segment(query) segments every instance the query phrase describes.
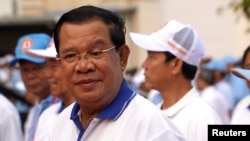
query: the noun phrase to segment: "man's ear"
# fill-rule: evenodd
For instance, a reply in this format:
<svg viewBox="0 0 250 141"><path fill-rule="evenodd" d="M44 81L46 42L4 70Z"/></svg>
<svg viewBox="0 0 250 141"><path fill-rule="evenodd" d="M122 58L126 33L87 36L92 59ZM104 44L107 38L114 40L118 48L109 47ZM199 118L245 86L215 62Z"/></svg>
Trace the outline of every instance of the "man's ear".
<svg viewBox="0 0 250 141"><path fill-rule="evenodd" d="M130 50L128 46L126 45L124 45L120 47L119 52L120 60L121 70L124 71L127 65L129 54L130 54Z"/></svg>
<svg viewBox="0 0 250 141"><path fill-rule="evenodd" d="M173 63L171 65L173 69L172 70L173 73L176 74L180 72L181 70L182 72L182 68L183 62L182 60L178 58L174 58L174 61L173 59L171 63Z"/></svg>

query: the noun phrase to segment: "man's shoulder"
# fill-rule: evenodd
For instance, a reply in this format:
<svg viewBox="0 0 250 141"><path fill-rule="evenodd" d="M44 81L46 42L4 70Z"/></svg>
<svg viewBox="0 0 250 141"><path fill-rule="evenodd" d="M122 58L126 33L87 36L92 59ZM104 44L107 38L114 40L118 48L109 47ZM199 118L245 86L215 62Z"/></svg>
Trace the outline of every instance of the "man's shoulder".
<svg viewBox="0 0 250 141"><path fill-rule="evenodd" d="M218 115L212 107L200 97L199 97L191 103L190 104L190 105L185 108L187 109L185 109L188 114L189 112L189 116L192 117L193 117L198 120L199 119L205 119L216 122L221 122Z"/></svg>
<svg viewBox="0 0 250 141"><path fill-rule="evenodd" d="M129 108L126 110L133 112L133 115L136 116L136 115L140 117L141 116L143 116L144 121L145 120L148 118L149 119L155 117L160 118L164 117L163 113L157 106L147 99L138 94L137 94L131 102L127 108Z"/></svg>

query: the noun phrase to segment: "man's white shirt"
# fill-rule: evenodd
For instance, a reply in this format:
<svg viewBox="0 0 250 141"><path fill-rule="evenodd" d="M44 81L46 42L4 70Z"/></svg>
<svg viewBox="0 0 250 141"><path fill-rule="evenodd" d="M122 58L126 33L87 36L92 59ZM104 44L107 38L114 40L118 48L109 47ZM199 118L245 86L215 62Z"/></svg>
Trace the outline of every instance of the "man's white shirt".
<svg viewBox="0 0 250 141"><path fill-rule="evenodd" d="M61 102L54 104L49 107L41 114L39 118L37 127L34 139L34 141L47 141L48 139L48 134L53 131L54 127L54 123L55 123L58 116L59 112L58 112L61 107Z"/></svg>
<svg viewBox="0 0 250 141"><path fill-rule="evenodd" d="M184 135L186 137L187 141L207 141L208 139L208 124L221 124L222 122L218 114L200 97L198 91L194 88L190 89L187 94L183 97L176 103L167 109L163 110L163 111L173 122L181 131ZM157 105L159 109L161 107L162 103L161 103Z"/></svg>
<svg viewBox="0 0 250 141"><path fill-rule="evenodd" d="M160 141L169 140L174 141L181 140L181 134L178 133L176 127L171 123L167 117L162 115L163 113L155 109L153 103L147 104L150 102L142 97L137 95L122 114L116 121L106 119L102 120L95 117L88 126L88 127L85 131L83 137L79 140L84 141L108 141L106 140L115 141ZM79 131L72 120L70 120L70 115L73 107L75 103L66 108L59 116L56 122L56 125L54 130L51 135L50 141L60 140L61 141L67 141L71 140L78 141ZM176 137L179 136L179 139Z"/></svg>

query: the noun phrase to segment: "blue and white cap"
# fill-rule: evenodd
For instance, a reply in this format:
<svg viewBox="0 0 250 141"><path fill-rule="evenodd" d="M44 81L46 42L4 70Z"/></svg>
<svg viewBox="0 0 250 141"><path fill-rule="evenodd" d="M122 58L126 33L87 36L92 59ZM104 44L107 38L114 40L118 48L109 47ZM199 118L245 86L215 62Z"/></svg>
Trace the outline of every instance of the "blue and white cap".
<svg viewBox="0 0 250 141"><path fill-rule="evenodd" d="M56 50L54 42L53 37L52 37L49 44L48 43L47 48L43 49L30 49L26 50L26 53L32 56L40 58L56 58L57 53Z"/></svg>
<svg viewBox="0 0 250 141"><path fill-rule="evenodd" d="M32 34L27 34L19 38L15 49L15 58L10 62L10 66L15 66L16 63L20 60L24 60L29 61L35 63L44 63L45 61L45 59L43 58L39 58L31 56L25 53L26 50L31 49L46 49L50 41L50 36L44 33L30 33Z"/></svg>

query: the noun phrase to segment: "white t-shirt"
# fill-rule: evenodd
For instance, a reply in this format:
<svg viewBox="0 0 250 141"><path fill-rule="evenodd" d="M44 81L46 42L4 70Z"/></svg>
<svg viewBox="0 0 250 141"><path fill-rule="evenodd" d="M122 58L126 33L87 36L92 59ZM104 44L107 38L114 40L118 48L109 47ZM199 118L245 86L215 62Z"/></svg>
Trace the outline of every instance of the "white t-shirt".
<svg viewBox="0 0 250 141"><path fill-rule="evenodd" d="M236 113L238 114L234 114L231 121L231 124L245 124L250 125L250 108L244 107L246 108L241 109Z"/></svg>
<svg viewBox="0 0 250 141"><path fill-rule="evenodd" d="M222 121L223 124L229 124L230 120L230 110L231 112L229 105L227 101L220 92L213 87L214 86L210 86L204 89L204 90L200 92L200 96L215 110L220 117Z"/></svg>
<svg viewBox="0 0 250 141"><path fill-rule="evenodd" d="M192 88L189 92L176 103L167 109L163 110L163 111L173 122L181 131L184 135L186 137L187 141L207 141L208 139L208 125L211 124L221 124L222 122L219 116L199 95L199 94L195 88ZM161 102L158 106L160 108L162 104Z"/></svg>
<svg viewBox="0 0 250 141"><path fill-rule="evenodd" d="M61 109L62 103L60 102L55 104L54 104L49 107L40 115L37 127L35 134L34 141L47 141L48 139L48 134L53 131L54 124L59 113L60 107Z"/></svg>
<svg viewBox="0 0 250 141"><path fill-rule="evenodd" d="M21 122L20 117L16 108L8 99L1 94L0 95L0 141L21 141L23 140L23 136L21 126Z"/></svg>
<svg viewBox="0 0 250 141"><path fill-rule="evenodd" d="M246 108L250 103L250 94L246 96L241 99L236 105L233 111L233 115L232 116L235 114L239 114L237 112L242 110L240 109Z"/></svg>
<svg viewBox="0 0 250 141"><path fill-rule="evenodd" d="M214 85L217 90L220 91L220 92L227 101L229 105L231 112L234 108L235 104L235 98L234 96L232 87L230 86L230 82L229 84L226 80L221 80L221 81L217 83Z"/></svg>
<svg viewBox="0 0 250 141"><path fill-rule="evenodd" d="M250 95L246 96L238 102L238 103L234 111L232 116L231 121L230 123L233 124L248 124L249 126L250 122L250 106L249 108L250 104Z"/></svg>
<svg viewBox="0 0 250 141"><path fill-rule="evenodd" d="M54 132L50 135L50 141L167 141L165 140L174 141L184 141L183 136L173 123L167 118L167 116L152 103L143 97L138 94L136 94L130 89L129 89L128 85L123 83L122 87L114 100L90 122L87 128L83 130L79 116L80 107L78 103L74 103L69 106L59 115L57 120L55 124Z"/></svg>
<svg viewBox="0 0 250 141"><path fill-rule="evenodd" d="M30 110L27 117L26 122L25 120L24 137L25 141L33 141L35 132L36 130L37 125L40 115L42 114L45 109L54 104L58 102L59 101L58 98L54 97L50 95L48 97L41 102L40 103L36 102Z"/></svg>

